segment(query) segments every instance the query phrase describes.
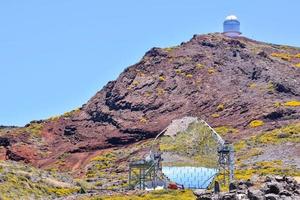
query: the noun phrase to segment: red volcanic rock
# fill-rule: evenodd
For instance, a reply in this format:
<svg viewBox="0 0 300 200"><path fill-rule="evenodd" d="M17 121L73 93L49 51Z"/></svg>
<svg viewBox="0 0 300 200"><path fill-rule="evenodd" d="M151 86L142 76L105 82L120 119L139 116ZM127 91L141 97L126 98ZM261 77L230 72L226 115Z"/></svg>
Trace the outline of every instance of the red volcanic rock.
<svg viewBox="0 0 300 200"><path fill-rule="evenodd" d="M33 145L25 144L21 144L17 143L15 144L14 144L8 149L6 153L7 159L13 160L16 161L23 161L27 163L27 162L36 161L34 160L38 159L38 149Z"/></svg>
<svg viewBox="0 0 300 200"><path fill-rule="evenodd" d="M233 140L290 123L299 120L299 107L274 106L292 100L300 100L300 69L294 65L300 61L298 48L268 44L244 38L228 38L220 34L210 34L206 35L196 35L189 41L175 47L166 49L154 48L147 52L143 58L136 64L126 69L116 80L109 83L78 110L56 119L34 122L42 124L41 137L37 140L33 140L29 137L19 138L27 131L14 136L14 144L8 148L10 152L27 161L44 165L56 160L59 156L65 153L72 154L90 152L120 145L124 145L148 138L154 137L168 125L172 120L186 116L194 116L205 120L213 126L232 126L240 131L234 138L226 138ZM249 129L249 123L254 120L263 120L265 125L254 129ZM40 152L35 155L30 151L35 151L33 145ZM19 142L23 142L22 147L15 147Z"/></svg>
<svg viewBox="0 0 300 200"><path fill-rule="evenodd" d="M6 160L6 158L7 150L4 148L0 148L0 162L2 160Z"/></svg>

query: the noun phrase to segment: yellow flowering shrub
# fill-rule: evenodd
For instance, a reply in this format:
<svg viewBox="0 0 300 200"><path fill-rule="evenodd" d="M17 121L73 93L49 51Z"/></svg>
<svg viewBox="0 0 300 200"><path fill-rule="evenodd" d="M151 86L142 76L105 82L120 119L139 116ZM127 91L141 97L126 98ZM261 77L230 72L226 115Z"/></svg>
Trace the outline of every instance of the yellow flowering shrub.
<svg viewBox="0 0 300 200"><path fill-rule="evenodd" d="M166 91L162 88L157 88L157 95L160 95L158 96L165 94Z"/></svg>
<svg viewBox="0 0 300 200"><path fill-rule="evenodd" d="M293 107L300 106L300 101L294 100L293 101L289 101L284 103L285 106Z"/></svg>
<svg viewBox="0 0 300 200"><path fill-rule="evenodd" d="M217 133L223 136L229 134L229 133L234 134L238 132L238 130L230 126L218 126L220 127L216 127L214 128Z"/></svg>
<svg viewBox="0 0 300 200"><path fill-rule="evenodd" d="M131 85L136 86L140 84L138 80L137 82L136 80L131 83L133 84Z"/></svg>
<svg viewBox="0 0 300 200"><path fill-rule="evenodd" d="M166 78L163 76L159 76L159 80L161 81L165 81Z"/></svg>
<svg viewBox="0 0 300 200"><path fill-rule="evenodd" d="M173 52L171 51L175 48L165 48L164 50L168 52Z"/></svg>
<svg viewBox="0 0 300 200"><path fill-rule="evenodd" d="M144 117L142 117L141 119L140 117L140 122L143 123L147 123L148 121L149 120Z"/></svg>
<svg viewBox="0 0 300 200"><path fill-rule="evenodd" d="M250 122L249 126L252 128L258 127L264 125L264 122L260 120L254 120Z"/></svg>
<svg viewBox="0 0 300 200"><path fill-rule="evenodd" d="M175 70L176 74L181 74L182 72L182 70L181 69L177 69Z"/></svg>
<svg viewBox="0 0 300 200"><path fill-rule="evenodd" d="M198 69L201 69L205 66L203 64L199 63L197 64L196 65L197 70Z"/></svg>
<svg viewBox="0 0 300 200"><path fill-rule="evenodd" d="M188 78L192 78L194 76L191 74L187 74L186 77Z"/></svg>
<svg viewBox="0 0 300 200"><path fill-rule="evenodd" d="M286 61L291 61L291 60L293 56L289 54L285 53L272 53L271 55L272 57L276 57Z"/></svg>
<svg viewBox="0 0 300 200"><path fill-rule="evenodd" d="M299 53L294 56L296 58L300 58L300 53Z"/></svg>
<svg viewBox="0 0 300 200"><path fill-rule="evenodd" d="M235 151L239 151L247 146L245 141L241 140L243 141L238 142L234 144L234 149Z"/></svg>
<svg viewBox="0 0 300 200"><path fill-rule="evenodd" d="M219 111L223 111L224 109L224 105L223 104L219 104L217 107L218 112Z"/></svg>
<svg viewBox="0 0 300 200"><path fill-rule="evenodd" d="M209 75L210 74L211 74L215 73L215 70L211 68L208 70Z"/></svg>
<svg viewBox="0 0 300 200"><path fill-rule="evenodd" d="M293 66L300 68L300 63L298 63Z"/></svg>
<svg viewBox="0 0 300 200"><path fill-rule="evenodd" d="M213 118L217 118L221 116L217 113L215 113L211 115Z"/></svg>
<svg viewBox="0 0 300 200"><path fill-rule="evenodd" d="M253 89L254 87L255 89L256 85L255 83L251 83L250 85L249 83L249 88Z"/></svg>
<svg viewBox="0 0 300 200"><path fill-rule="evenodd" d="M279 102L275 102L274 105L275 108L279 108L281 105L281 103Z"/></svg>

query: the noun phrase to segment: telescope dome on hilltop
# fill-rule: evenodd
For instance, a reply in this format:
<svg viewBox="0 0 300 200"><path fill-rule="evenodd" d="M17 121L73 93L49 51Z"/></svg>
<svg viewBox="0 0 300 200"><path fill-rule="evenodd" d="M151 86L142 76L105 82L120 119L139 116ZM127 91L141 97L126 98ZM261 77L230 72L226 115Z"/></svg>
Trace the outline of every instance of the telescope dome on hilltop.
<svg viewBox="0 0 300 200"><path fill-rule="evenodd" d="M224 29L223 31L224 35L228 36L229 37L239 37L237 36L241 35L240 28L240 22L239 22L237 17L234 15L230 15L228 16L227 16L223 24L223 29Z"/></svg>
<svg viewBox="0 0 300 200"><path fill-rule="evenodd" d="M226 17L226 20L237 20L237 17L234 15L230 15Z"/></svg>

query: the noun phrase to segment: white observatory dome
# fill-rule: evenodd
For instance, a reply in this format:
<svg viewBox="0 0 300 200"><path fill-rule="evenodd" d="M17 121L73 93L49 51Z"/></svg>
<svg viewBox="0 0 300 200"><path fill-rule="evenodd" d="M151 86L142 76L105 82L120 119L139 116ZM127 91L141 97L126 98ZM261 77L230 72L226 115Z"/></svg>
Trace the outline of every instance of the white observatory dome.
<svg viewBox="0 0 300 200"><path fill-rule="evenodd" d="M241 35L240 28L240 22L239 22L237 17L234 15L230 15L226 17L224 22L223 25L223 30L224 28L223 34L229 37L237 37Z"/></svg>
<svg viewBox="0 0 300 200"><path fill-rule="evenodd" d="M231 15L227 16L225 20L238 20L238 18L234 15Z"/></svg>

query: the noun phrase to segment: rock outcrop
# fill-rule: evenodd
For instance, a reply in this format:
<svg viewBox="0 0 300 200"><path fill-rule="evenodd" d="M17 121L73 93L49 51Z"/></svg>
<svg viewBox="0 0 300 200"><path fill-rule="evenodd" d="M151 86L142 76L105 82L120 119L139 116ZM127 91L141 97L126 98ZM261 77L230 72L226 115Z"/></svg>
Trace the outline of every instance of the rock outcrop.
<svg viewBox="0 0 300 200"><path fill-rule="evenodd" d="M249 181L240 181L235 184L235 188L231 190L227 193L224 192L216 194L204 190L200 191L196 191L193 193L197 196L197 200L296 200L300 199L300 184L296 180L291 177L284 177L276 176L270 177L270 176L265 179L263 184L259 186L254 184Z"/></svg>

